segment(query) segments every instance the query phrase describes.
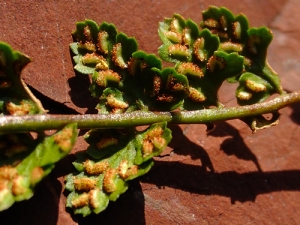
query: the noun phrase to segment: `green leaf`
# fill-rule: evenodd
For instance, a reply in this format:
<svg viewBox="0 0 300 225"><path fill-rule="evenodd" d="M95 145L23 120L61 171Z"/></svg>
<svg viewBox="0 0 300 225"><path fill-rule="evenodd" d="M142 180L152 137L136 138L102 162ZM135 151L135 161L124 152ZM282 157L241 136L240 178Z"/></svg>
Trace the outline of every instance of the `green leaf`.
<svg viewBox="0 0 300 225"><path fill-rule="evenodd" d="M77 135L76 124L67 126L57 133L49 137L45 137L44 133L39 133L35 139L30 133L9 133L0 135L0 181L1 185L0 196L0 211L9 208L14 202L28 199L33 196L35 186L54 168L54 164L67 154L69 153L75 141ZM13 51L8 44L0 42L0 87L1 91L0 100L0 116L10 115L11 116L20 116L32 114L41 114L45 112L39 100L35 98L21 78L21 70L31 61L27 56L17 51Z"/></svg>
<svg viewBox="0 0 300 225"><path fill-rule="evenodd" d="M94 21L87 19L85 21L81 21L76 23L76 29L72 34L74 38L78 41L86 42L89 41L96 42L98 37L97 36L97 35L99 31L98 25Z"/></svg>
<svg viewBox="0 0 300 225"><path fill-rule="evenodd" d="M275 93L283 94L284 92L280 84L280 80L278 76L271 68L266 61L267 53L267 49L273 38L272 32L267 27L253 28L249 28L248 19L242 14L235 16L227 9L223 7L220 8L212 6L202 14L204 20L200 23L202 28L208 29L220 38L220 43L219 50L221 50L229 53L234 52L244 57L244 71L252 73L260 77L272 86L273 91L272 94ZM264 100L266 95L258 95L250 101L247 101L248 104L256 103ZM240 79L241 74L239 74L235 77L231 77L227 80L230 82L243 82L243 79ZM241 83L237 91L238 93L246 91ZM245 100L241 102L239 98L237 102L245 104Z"/></svg>
<svg viewBox="0 0 300 225"><path fill-rule="evenodd" d="M210 11L204 12L203 17L208 20L201 23L204 28L201 32L192 20L186 20L176 13L172 18L166 20L159 25L159 35L163 43L159 49L159 53L162 59L171 62L176 62L175 68L178 73L186 76L188 81L186 95L181 98L183 101L182 109L190 110L201 109L213 106L217 106L221 105L218 99L218 91L221 85L225 80L234 78L239 76L243 70L244 58L234 51L225 51L221 49L220 40L224 39L218 32L222 29L229 32L230 24L239 21L245 22L242 16L238 17L236 21L232 14L224 8L219 9L213 6ZM186 58L179 54L179 53L185 49L189 56ZM169 50L176 50L179 56L172 54ZM227 39L232 38L235 33L231 32ZM243 37L246 31L242 30ZM178 37L178 42L173 38ZM187 39L187 33L190 34ZM215 20L217 16L217 23ZM175 107L170 108L174 109Z"/></svg>
<svg viewBox="0 0 300 225"><path fill-rule="evenodd" d="M145 90L149 93L151 93L151 99L152 103L150 107L160 110L173 110L179 107L182 103L184 98L188 96L189 92L189 83L187 77L183 75L178 73L174 68L166 68L162 70L157 69L152 67L152 71L155 72L155 76L153 77L152 86L150 90Z"/></svg>
<svg viewBox="0 0 300 225"><path fill-rule="evenodd" d="M165 19L165 21L159 23L159 28L158 32L161 39L164 44L159 47L159 54L162 59L169 62L189 62L192 60L193 44L199 34L199 30L197 25L191 20L185 20L182 16L178 14L174 14L172 18Z"/></svg>
<svg viewBox="0 0 300 225"><path fill-rule="evenodd" d="M126 95L117 89L113 88L106 88L103 92L103 93L99 99L100 100L96 107L96 108L100 114L117 113L122 113L126 112L131 111L130 108L133 108L132 104L129 104L130 100Z"/></svg>
<svg viewBox="0 0 300 225"><path fill-rule="evenodd" d="M222 43L227 42L235 44L244 44L248 36L247 33L249 25L246 17L242 14L235 16L228 9L224 7L219 8L214 6L210 6L207 10L202 12L203 21L200 22L200 26L204 29L204 28L209 29L212 33L217 35L220 39ZM228 49L228 46L219 46L222 48L224 47L224 50L232 52L232 51Z"/></svg>
<svg viewBox="0 0 300 225"><path fill-rule="evenodd" d="M264 100L268 97L275 93L275 91L271 84L262 78L254 74L249 72L244 72L241 76L239 80L240 85L237 89L236 94L238 101L239 105L253 104L257 102L260 102Z"/></svg>
<svg viewBox="0 0 300 225"><path fill-rule="evenodd" d="M271 31L265 28L250 28L246 17L242 14L235 16L226 8L211 7L203 13L203 20L200 24L201 31L195 22L190 19L186 20L179 14L174 14L172 18L168 18L159 24L158 34L163 44L157 49L161 60L154 55L139 51L136 40L116 31L115 26L104 23L97 30L94 22L90 21L77 23L77 29L74 34L78 44L71 43L70 48L74 54L75 70L92 75L92 82L90 89L93 96L99 98L99 102L96 107L101 114L115 113L122 114L138 110L167 111L178 109L185 110L195 110L209 108L213 106L224 107L217 96L223 81L240 82L236 92L238 104L243 105L256 103L264 100L274 93L283 93L278 76L266 62L267 49L272 39ZM69 175L66 180L66 189L70 191L67 201L67 206L73 209L75 214L81 214L85 216L103 211L108 205L109 201L114 201L128 189L128 181L147 173L153 164L152 158L159 155L171 139L171 131L166 127L166 123L152 124L148 129L139 132L134 129L91 130L85 134L85 139L89 144L88 150L77 154L77 159L73 164L78 172ZM279 115L275 110L271 119L267 119L261 115L242 119L255 131L277 123ZM162 60L174 63L174 67L162 68Z"/></svg>
<svg viewBox="0 0 300 225"><path fill-rule="evenodd" d="M171 139L172 137L171 132L172 131L167 128L167 123L162 123L158 124L155 124L151 125L148 129L140 134L137 135L135 141L135 145L137 150L136 157L134 163L138 165L140 165L144 163L150 159L156 156L158 156L167 145Z"/></svg>
<svg viewBox="0 0 300 225"><path fill-rule="evenodd" d="M109 130L108 133L100 130L92 130L87 133L85 137L88 142L93 146L93 150L86 153L81 153L77 154L78 159L74 164L79 173L69 174L66 179L66 188L70 193L67 198L67 202L66 206L73 209L75 214L81 214L84 216L94 213L98 214L107 207L109 201L116 201L118 197L128 189L128 181L143 175L148 172L153 165L152 158L160 154L167 145L171 139L171 132L166 126L166 122L151 125L146 131L126 130L121 131L113 130ZM97 155L96 151L100 152Z"/></svg>
<svg viewBox="0 0 300 225"><path fill-rule="evenodd" d="M103 158L107 156L107 155L111 155L124 148L128 143L132 137L130 134L134 132L130 128L129 130L117 129L109 129L107 130L91 130L87 132L84 136L84 137L86 141L89 145L87 152L90 156L98 160Z"/></svg>
<svg viewBox="0 0 300 225"><path fill-rule="evenodd" d="M95 72L92 77L93 82L90 89L92 95L99 98L99 103L96 108L99 110L99 113L120 113L131 112L137 110L171 110L175 109L182 104L183 100L188 94L188 81L185 75L180 74L172 68L166 68L161 70L162 65L161 60L152 54L147 54L141 51L135 51L132 55L128 64L128 68L123 70L119 73L111 70ZM124 38L124 35L119 36Z"/></svg>
<svg viewBox="0 0 300 225"><path fill-rule="evenodd" d="M162 61L158 57L153 54L148 54L142 51L137 51L132 54L132 56L133 60L132 60L130 73L133 75L139 74L140 76L142 75L150 69L154 67L158 69L162 69Z"/></svg>
<svg viewBox="0 0 300 225"><path fill-rule="evenodd" d="M215 51L213 56L210 57L207 61L207 68L201 77L194 78L190 78L189 84L189 96L184 101L183 109L192 110L206 108L210 106L220 106L221 104L218 99L218 91L224 81L229 78L239 74L243 71L243 57L240 56L234 53L229 54L222 51Z"/></svg>
<svg viewBox="0 0 300 225"><path fill-rule="evenodd" d="M119 63L121 68L123 67L122 65L124 63L125 64L124 66L126 68L128 67L128 63L134 52L138 50L138 45L135 39L133 38L129 38L126 34L122 33L119 33L116 38L116 42L117 44L121 44L121 50L119 50L117 47L116 50L121 52L119 54L117 51L116 56L118 58L122 58L119 60L123 61L123 63L122 62L118 62L118 60L115 61L115 65Z"/></svg>
<svg viewBox="0 0 300 225"><path fill-rule="evenodd" d="M89 88L92 96L100 98L100 102L97 106L99 113L119 112L124 112L127 110L114 110L115 107L111 107L112 101L115 105L121 102L117 99L124 94L120 92L125 91L125 95L130 99L136 100L138 95L137 92L131 91L130 87L133 82L132 76L130 73L132 69L132 54L137 51L138 47L136 40L127 36L126 34L117 32L115 26L104 22L97 28L95 21L88 20L77 23L77 29L73 33L74 39L78 42L70 44L70 47L75 56L73 58L75 64L74 69L78 72L91 75L92 82ZM137 100L135 105L131 107L126 107L129 111L144 108L143 104L141 100ZM123 88L125 85L129 93L127 93ZM122 106L126 105L125 101Z"/></svg>
<svg viewBox="0 0 300 225"><path fill-rule="evenodd" d="M76 29L73 33L73 37L76 42L70 44L70 48L74 55L73 59L75 63L74 69L80 73L87 74L92 74L96 71L106 70L123 69L128 67L128 62L133 52L137 50L137 43L135 39L127 37L124 33L118 33L114 25L105 22L98 26L96 22L91 20L76 22Z"/></svg>
<svg viewBox="0 0 300 225"><path fill-rule="evenodd" d="M35 140L26 135L20 134L8 134L0 136L2 146L6 144L6 148L2 147L1 152L4 151L5 155L0 155L1 162L0 173L1 190L0 191L0 211L8 208L16 201L27 200L33 196L35 186L47 175L51 172L54 167L54 164L70 152L75 142L77 135L76 124L71 124L51 136L43 138L39 137ZM6 143L4 141L4 136L6 141Z"/></svg>
<svg viewBox="0 0 300 225"><path fill-rule="evenodd" d="M29 57L17 51L13 51L9 45L3 42L0 42L0 87L1 91L0 100L1 105L0 110L0 115L16 115L37 114L46 113L42 106L39 100L34 97L27 86L21 78L21 72L24 67L31 61Z"/></svg>

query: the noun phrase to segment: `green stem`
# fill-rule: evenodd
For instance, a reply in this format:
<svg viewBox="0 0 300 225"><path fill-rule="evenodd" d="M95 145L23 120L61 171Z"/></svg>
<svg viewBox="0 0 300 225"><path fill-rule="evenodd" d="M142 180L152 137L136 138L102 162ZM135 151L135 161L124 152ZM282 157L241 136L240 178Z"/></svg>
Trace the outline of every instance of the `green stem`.
<svg viewBox="0 0 300 225"><path fill-rule="evenodd" d="M284 94L272 100L252 105L207 109L192 111L159 112L143 112L139 111L130 113L120 114L97 114L75 115L38 115L16 116L4 116L0 117L0 133L36 131L57 129L61 128L67 124L76 123L79 129L87 129L100 128L104 129L111 128L118 128L135 126L146 125L158 122L166 121L170 123L181 124L204 124L217 121L221 121L259 115L273 112L280 109L297 102L300 102L300 92L295 92L288 94Z"/></svg>
<svg viewBox="0 0 300 225"><path fill-rule="evenodd" d="M172 112L172 119L171 123L199 124L203 124L217 121L221 121L241 118L246 117L255 116L259 115L273 112L280 109L297 102L300 102L300 92L295 92L288 94L284 94L272 100L264 102L251 105L232 107L217 108L200 110L195 111L181 112Z"/></svg>

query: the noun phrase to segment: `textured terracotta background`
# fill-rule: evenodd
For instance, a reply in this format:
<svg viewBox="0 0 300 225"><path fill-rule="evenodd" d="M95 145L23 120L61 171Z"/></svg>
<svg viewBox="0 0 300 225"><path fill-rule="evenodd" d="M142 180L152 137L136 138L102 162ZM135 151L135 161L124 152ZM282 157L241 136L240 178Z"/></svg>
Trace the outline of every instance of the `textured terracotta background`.
<svg viewBox="0 0 300 225"><path fill-rule="evenodd" d="M16 204L8 210L0 213L0 224L43 224L47 225L102 224L259 224L300 224L300 153L299 149L300 121L300 104L281 110L282 116L280 125L254 134L240 121L219 122L213 131L207 135L205 126L197 125L172 126L174 139L166 151L156 159L156 164L149 174L131 183L130 189L115 203L111 203L107 211L99 215L86 218L74 216L64 210L65 198L62 184L63 176L73 170L71 163L75 155L70 155L57 165L56 170L38 186L35 196L30 200ZM34 60L24 71L23 78L34 90L50 113L76 113L93 112L94 103L87 92L88 80L85 76L75 76L68 45L72 40L71 33L75 28L75 22L87 18L100 22L105 21L114 23L119 30L137 38L141 50L156 53L160 43L157 33L158 22L177 13L197 21L201 21L201 12L209 5L226 6L236 14L242 12L247 15L252 26L269 26L275 36L270 48L268 58L271 65L281 75L283 87L289 91L299 90L300 78L299 74L300 64L300 25L300 0L218 0L204 1L199 0L175 1L152 1L148 0L138 1L113 0L101 1L54 0L40 1L17 1L1 0L0 5L0 40L9 42L13 48L28 54ZM235 105L235 100L229 91L222 89L220 96L226 105ZM73 151L83 150L86 145L80 140Z"/></svg>

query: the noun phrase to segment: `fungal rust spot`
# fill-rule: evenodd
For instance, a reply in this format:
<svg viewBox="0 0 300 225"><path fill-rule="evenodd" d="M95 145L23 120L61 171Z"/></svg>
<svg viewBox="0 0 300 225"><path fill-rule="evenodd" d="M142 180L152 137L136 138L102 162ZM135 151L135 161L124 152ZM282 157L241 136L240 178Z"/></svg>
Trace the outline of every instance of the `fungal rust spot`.
<svg viewBox="0 0 300 225"><path fill-rule="evenodd" d="M179 32L180 34L181 30L181 27L179 23L178 19L177 19L173 17L171 23L170 22L170 26L169 30L175 32ZM184 18L182 17L181 17L182 19Z"/></svg>
<svg viewBox="0 0 300 225"><path fill-rule="evenodd" d="M219 22L215 20L210 18L210 19L205 20L204 22L204 26L211 28L220 28L221 27Z"/></svg>
<svg viewBox="0 0 300 225"><path fill-rule="evenodd" d="M98 198L98 196L101 191L99 188L95 188L95 189L89 191L88 196L89 194L89 203L91 207L95 209L99 207L100 206L100 202Z"/></svg>
<svg viewBox="0 0 300 225"><path fill-rule="evenodd" d="M243 48L244 47L240 44L232 42L225 42L221 44L220 47L223 50L227 52L242 52Z"/></svg>
<svg viewBox="0 0 300 225"><path fill-rule="evenodd" d="M251 35L248 40L248 50L253 54L257 54L257 47L256 45L261 43L261 37L257 35Z"/></svg>
<svg viewBox="0 0 300 225"><path fill-rule="evenodd" d="M102 56L95 53L88 53L84 55L81 60L83 64L96 64L96 67L99 67L99 69L106 70L108 69L108 64L105 58Z"/></svg>
<svg viewBox="0 0 300 225"><path fill-rule="evenodd" d="M221 15L220 18L220 24L222 28L226 31L228 26L227 21L224 15Z"/></svg>
<svg viewBox="0 0 300 225"><path fill-rule="evenodd" d="M207 60L207 54L204 48L205 46L205 40L202 36L201 38L198 38L194 43L193 48L193 52L197 59L201 61L202 62L206 60Z"/></svg>
<svg viewBox="0 0 300 225"><path fill-rule="evenodd" d="M225 60L224 59L224 58L214 55L213 56L209 58L207 65L207 68L212 74L215 70L217 66L220 70L221 70L225 68L226 64Z"/></svg>
<svg viewBox="0 0 300 225"><path fill-rule="evenodd" d="M156 100L163 102L173 102L175 100L174 96L166 94L162 94L162 95L157 96Z"/></svg>
<svg viewBox="0 0 300 225"><path fill-rule="evenodd" d="M181 57L188 58L190 56L190 52L188 48L184 45L178 44L173 44L175 45L170 45L168 49L168 53L172 56L177 57Z"/></svg>
<svg viewBox="0 0 300 225"><path fill-rule="evenodd" d="M87 50L93 52L97 51L96 50L96 47L94 43L90 41L84 43L80 42L78 44L78 48Z"/></svg>
<svg viewBox="0 0 300 225"><path fill-rule="evenodd" d="M129 167L128 162L127 160L122 160L119 165L118 169L118 173L121 178L125 180L126 179L132 176L134 176L138 174L138 167L137 165L133 165Z"/></svg>
<svg viewBox="0 0 300 225"><path fill-rule="evenodd" d="M192 76L199 77L199 78L204 76L204 75L200 67L199 67L195 64L191 63L187 62L189 63L184 63L180 64L177 70L179 74L180 73L186 75L190 75Z"/></svg>
<svg viewBox="0 0 300 225"><path fill-rule="evenodd" d="M96 84L100 86L101 87L106 87L107 85L107 81L109 80L118 83L120 82L121 76L117 73L112 70L102 70L104 71L99 71L95 80Z"/></svg>
<svg viewBox="0 0 300 225"><path fill-rule="evenodd" d="M16 168L9 165L5 165L1 167L0 168L0 179L11 180L17 176L18 174L18 172Z"/></svg>
<svg viewBox="0 0 300 225"><path fill-rule="evenodd" d="M88 42L92 41L92 34L91 30L89 26L85 26L83 30L83 33L86 39L86 41L90 41Z"/></svg>
<svg viewBox="0 0 300 225"><path fill-rule="evenodd" d="M108 168L105 173L103 180L103 188L106 192L111 193L115 191L116 191L117 188L115 182L117 172L116 169L110 168Z"/></svg>
<svg viewBox="0 0 300 225"><path fill-rule="evenodd" d="M12 189L10 190L12 190L12 194L15 195L15 196L24 194L26 192L26 188L25 188L23 183L24 181L24 177L22 176L18 176L13 179Z"/></svg>
<svg viewBox="0 0 300 225"><path fill-rule="evenodd" d="M85 206L89 204L89 194L84 192L85 193L83 193L76 198L71 201L72 206L75 208L80 208Z"/></svg>
<svg viewBox="0 0 300 225"><path fill-rule="evenodd" d="M129 64L125 63L122 53L122 47L121 43L118 43L114 45L112 51L112 60L115 64L117 66L123 69L128 67L128 65Z"/></svg>
<svg viewBox="0 0 300 225"><path fill-rule="evenodd" d="M149 140L147 139L143 141L142 146L143 157L147 157L149 155L153 153L154 146L152 142Z"/></svg>
<svg viewBox="0 0 300 225"><path fill-rule="evenodd" d="M133 176L134 176L138 175L138 171L139 167L136 165L134 165L129 168L128 169L126 172L125 177L124 175L123 179L127 179Z"/></svg>
<svg viewBox="0 0 300 225"><path fill-rule="evenodd" d="M38 167L33 168L33 170L31 172L30 177L30 181L31 185L34 185L41 180L44 174L44 170L40 167L36 166Z"/></svg>
<svg viewBox="0 0 300 225"><path fill-rule="evenodd" d="M161 83L162 83L161 79L162 78L156 75L155 77L154 75L153 82L153 92L151 96L156 96L158 95L161 88Z"/></svg>
<svg viewBox="0 0 300 225"><path fill-rule="evenodd" d="M125 109L129 107L129 105L125 102L114 97L115 96L111 94L107 96L107 104L112 108L121 109Z"/></svg>
<svg viewBox="0 0 300 225"><path fill-rule="evenodd" d="M182 34L182 41L184 45L189 46L191 43L192 42L191 31L189 28L184 28Z"/></svg>
<svg viewBox="0 0 300 225"><path fill-rule="evenodd" d="M96 163L92 161L87 159L83 164L85 170L88 174L93 175L99 175L104 172L107 168L108 166L108 162L106 160L99 162Z"/></svg>
<svg viewBox="0 0 300 225"><path fill-rule="evenodd" d="M95 187L97 183L97 179L95 178L88 178L82 177L80 178L74 178L74 186L76 190L81 191L88 191L94 188L95 188Z"/></svg>
<svg viewBox="0 0 300 225"><path fill-rule="evenodd" d="M16 104L12 102L7 102L6 104L6 108L7 112L11 115L18 116L26 115L30 112L31 106L31 104L29 102L22 100L19 105Z"/></svg>
<svg viewBox="0 0 300 225"><path fill-rule="evenodd" d="M237 98L239 98L241 100L247 100L251 99L252 95L252 93L244 91L241 91L237 93Z"/></svg>
<svg viewBox="0 0 300 225"><path fill-rule="evenodd" d="M160 127L156 127L147 133L146 133L145 137L142 143L142 147L143 157L147 157L147 156L152 154L155 150L156 149L160 149L166 144L166 140L162 137L163 131L164 130Z"/></svg>
<svg viewBox="0 0 300 225"><path fill-rule="evenodd" d="M213 29L211 30L210 30L212 34L214 34L218 36L219 38L224 39L228 39L229 37L227 32L226 34L226 32L222 30Z"/></svg>
<svg viewBox="0 0 300 225"><path fill-rule="evenodd" d="M167 40L171 41L173 43L181 43L182 41L182 35L180 33L172 31L168 31L163 34L169 39Z"/></svg>
<svg viewBox="0 0 300 225"><path fill-rule="evenodd" d="M71 139L73 135L73 129L71 128L64 128L64 129L57 133L53 136L54 140L58 145L63 152L66 152L70 150L72 146L72 141Z"/></svg>
<svg viewBox="0 0 300 225"><path fill-rule="evenodd" d="M265 85L261 83L256 82L252 80L247 79L245 83L247 88L248 88L254 92L261 92L266 90L267 89L266 85Z"/></svg>
<svg viewBox="0 0 300 225"><path fill-rule="evenodd" d="M107 40L109 36L109 34L105 31L100 31L98 34L98 50L103 53L106 54L108 54L109 46L108 40Z"/></svg>
<svg viewBox="0 0 300 225"><path fill-rule="evenodd" d="M241 31L242 33L241 28L241 24L237 21L232 23L233 36L237 39L241 39Z"/></svg>
<svg viewBox="0 0 300 225"><path fill-rule="evenodd" d="M97 149L99 149L99 150L113 145L117 145L118 143L118 139L117 139L113 137L102 137L100 141L96 143Z"/></svg>
<svg viewBox="0 0 300 225"><path fill-rule="evenodd" d="M205 95L196 89L192 87L189 87L189 98L190 98L195 102L204 102L206 99Z"/></svg>

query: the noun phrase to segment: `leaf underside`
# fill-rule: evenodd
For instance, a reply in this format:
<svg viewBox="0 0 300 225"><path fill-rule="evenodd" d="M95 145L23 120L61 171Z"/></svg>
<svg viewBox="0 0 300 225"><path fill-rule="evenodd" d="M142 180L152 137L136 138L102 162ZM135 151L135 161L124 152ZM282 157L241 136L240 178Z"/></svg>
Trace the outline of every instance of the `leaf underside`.
<svg viewBox="0 0 300 225"><path fill-rule="evenodd" d="M0 134L0 211L7 209L15 202L29 199L33 196L35 187L45 176L49 174L54 167L54 164L70 152L74 144L77 135L76 124L71 124L51 136L47 136L42 133L37 134L25 133L10 133ZM33 95L22 80L20 76L22 69L31 61L28 57L19 52L12 50L10 46L5 43L0 42L0 116L20 116L32 114L41 114L45 112L40 102Z"/></svg>
<svg viewBox="0 0 300 225"><path fill-rule="evenodd" d="M92 130L85 134L85 139L90 145L86 152L81 152L77 154L77 160L73 164L78 172L70 174L66 177L66 188L70 193L67 198L67 207L73 208L75 214L80 214L86 216L93 212L97 214L106 209L110 201L116 201L120 194L124 193L128 187L128 181L136 178L148 172L153 165L153 157L159 155L167 145L171 139L171 131L166 127L166 123L160 123L152 125L144 131L137 131L133 129L129 130Z"/></svg>
<svg viewBox="0 0 300 225"><path fill-rule="evenodd" d="M179 13L159 23L158 33L162 43L158 50L160 58L152 54L148 54L139 50L136 40L117 31L116 26L104 22L99 25L91 20L79 21L73 34L75 42L69 46L74 54L75 70L80 73L90 75L92 81L90 87L91 95L100 99L95 108L102 114L116 113L120 114L140 110L144 111L197 110L212 107L223 107L218 97L218 91L224 81L239 84L236 91L237 104L242 105L254 104L263 101L275 93L284 94L278 76L270 67L266 61L267 49L272 39L272 32L265 27L257 28L250 28L246 17L242 14L235 16L225 8L210 7L207 11L203 11L203 20L199 26L191 19L185 20ZM70 192L67 199L67 207L73 208L75 214L86 216L93 212L97 214L105 209L110 201L115 201L128 187L128 180L138 177L149 171L153 163L152 157L159 155L171 138L171 134L164 123L153 125L143 132L138 132L133 128L129 130L91 130L85 136L86 140L90 145L86 151L78 154L78 160L73 163L78 172L69 175L66 180L66 187ZM272 119L268 120L261 116L242 119L254 131L278 123L279 113L274 111ZM161 127L163 144L155 144L160 138L156 137L150 140L146 133L154 127ZM173 63L174 67L162 68L162 60ZM150 149L156 149L153 153L146 153Z"/></svg>
<svg viewBox="0 0 300 225"><path fill-rule="evenodd" d="M79 73L89 75L91 79L90 94L99 99L96 109L102 114L119 114L137 111L199 110L211 107L223 107L218 97L218 92L223 82L238 83L235 95L239 105L246 105L262 102L274 94L284 94L279 78L266 61L267 49L273 38L272 32L264 27L250 29L247 18L242 14L235 16L226 8L212 6L202 13L203 19L199 26L193 21L176 14L159 23L158 33L162 43L158 50L159 57L140 51L136 40L117 30L114 25L104 22L99 25L91 20L79 21L73 34L74 40L70 45L75 65L74 69ZM165 148L172 138L171 131L167 127L167 122L153 124L143 131L133 128L128 129L90 130L83 136L89 145L86 151L77 153L77 159L73 164L77 171L66 176L66 189L70 192L67 198L67 206L73 209L75 214L86 216L92 213L99 213L106 209L110 201L116 201L119 196L127 190L129 181L147 173L153 165L153 157L158 156ZM53 170L55 163L70 152L77 138L77 124L69 124L49 137L43 132L36 133L0 133L0 211L8 208L15 202L29 199L34 193L35 186ZM46 113L39 100L35 98L21 78L21 71L30 61L29 57L12 49L7 43L0 42L0 116L18 116ZM274 111L270 120L261 115L242 119L254 131L277 124L279 119L279 113ZM173 63L173 67L162 68L162 60Z"/></svg>
<svg viewBox="0 0 300 225"><path fill-rule="evenodd" d="M116 113L121 114L138 110L147 111L198 110L211 107L224 107L218 97L218 92L223 82L238 83L235 95L239 105L248 105L263 101L275 93L284 94L278 75L272 70L266 61L267 49L272 39L272 34L270 30L264 27L258 28L250 28L247 18L242 14L235 16L227 9L223 7L219 8L211 6L208 10L203 12L203 19L200 23L200 27L192 19L185 20L179 13L159 23L158 33L162 43L158 50L160 58L152 54L148 54L139 50L136 40L117 31L115 26L105 22L99 25L90 19L76 23L76 29L73 33L74 42L69 45L74 55L75 70L80 73L89 75L92 81L90 87L91 95L100 99L96 107L100 114ZM128 181L140 176L149 171L153 163L152 158L160 154L171 139L171 134L165 123L153 125L143 132L137 132L134 128L125 130L91 130L85 136L86 140L90 145L87 150L77 155L79 159L73 163L78 172L69 175L66 179L66 187L70 192L67 198L67 207L73 208L74 212L85 216L103 211L108 205L109 201L115 201L128 187ZM254 131L276 124L280 116L275 110L272 119L267 120L263 115L242 119ZM160 127L160 137L147 135L155 127ZM174 67L162 68L162 60L174 63ZM165 144L157 144L159 139Z"/></svg>
<svg viewBox="0 0 300 225"><path fill-rule="evenodd" d="M99 25L91 20L79 21L73 34L74 42L70 44L76 71L91 76L90 94L99 99L96 109L102 114L116 113L120 114L135 111L199 110L211 107L223 107L218 97L218 92L224 81L238 84L235 94L238 105L246 105L262 102L274 94L284 94L279 78L266 61L267 49L273 38L272 32L264 27L250 29L247 18L241 14L236 16L224 7L211 7L202 13L203 19L199 26L193 21L176 14L159 23L158 33L162 43L158 50L160 57L140 51L136 40L117 30L114 25L105 22ZM140 132L136 128L126 129L90 130L84 136L89 146L87 150L77 154L77 159L73 164L77 171L66 176L66 189L70 192L67 198L67 206L73 209L75 214L86 216L92 213L99 213L107 207L110 201L116 201L119 196L127 190L129 181L147 173L153 165L153 157L158 156L170 142L172 136L166 122L152 125ZM9 208L14 202L28 199L33 195L35 186L54 168L55 163L70 152L76 140L77 134L77 124L70 124L50 136L40 132L36 134L28 133L0 133L0 211ZM38 99L35 98L21 78L21 71L31 61L26 55L12 50L9 45L0 42L0 116L18 116L46 113ZM254 131L279 123L279 114L276 110L268 121L263 115L241 119ZM174 67L162 68L162 60L174 63Z"/></svg>

